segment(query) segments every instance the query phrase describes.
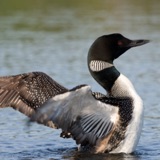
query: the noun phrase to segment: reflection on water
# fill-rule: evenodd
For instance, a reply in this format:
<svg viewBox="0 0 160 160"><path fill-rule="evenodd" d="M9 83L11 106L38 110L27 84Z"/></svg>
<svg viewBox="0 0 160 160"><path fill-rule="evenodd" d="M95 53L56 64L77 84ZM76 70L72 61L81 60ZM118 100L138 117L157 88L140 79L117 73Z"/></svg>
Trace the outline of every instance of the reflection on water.
<svg viewBox="0 0 160 160"><path fill-rule="evenodd" d="M75 153L77 154L73 154L72 158L70 159L79 160L129 160L127 159L132 160L139 160L139 156L138 155L130 154L131 155L123 154L100 154L94 155L96 154L81 153ZM64 160L66 158L68 158L71 157L71 154L67 157L67 155L63 156Z"/></svg>
<svg viewBox="0 0 160 160"><path fill-rule="evenodd" d="M160 0L149 1L141 0L129 1L125 0L119 1L99 1L95 0L91 1L81 0L82 1L66 0L37 0L33 1L29 0L25 1L17 0L12 1L11 0L0 1L0 75L5 75L16 74L38 70L45 72L51 76L60 83L69 88L83 83L92 85L93 90L104 92L102 88L97 85L90 75L87 68L86 60L88 49L93 41L99 36L115 32L119 32L128 37L133 38L142 38L151 39L152 43L129 51L115 62L118 69L130 78L134 84L138 92L144 100L145 110L144 128L140 142L135 153L131 155L119 154L121 155L107 155L109 154L94 155L77 153L75 150L76 145L73 141L59 138L59 131L55 131L49 128L39 125L33 125L30 130L26 130L26 117L23 115L10 109L0 109L0 159L71 159L109 159L114 160L118 159L143 160L159 159L160 151L160 133L159 116L160 110L159 101L160 93L159 89L160 79L159 77L160 73L159 67L160 55L159 45L160 39L159 35L160 21Z"/></svg>

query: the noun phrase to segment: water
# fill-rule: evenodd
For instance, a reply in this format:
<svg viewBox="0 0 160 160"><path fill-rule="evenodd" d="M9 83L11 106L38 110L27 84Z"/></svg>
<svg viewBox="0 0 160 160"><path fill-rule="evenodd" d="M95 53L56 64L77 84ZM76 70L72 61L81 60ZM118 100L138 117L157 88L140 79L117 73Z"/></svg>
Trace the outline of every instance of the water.
<svg viewBox="0 0 160 160"><path fill-rule="evenodd" d="M159 101L160 93L159 87L160 81L160 69L159 71L160 51L159 47L160 39L159 33L160 25L160 1L156 0L149 1L141 0L129 1L125 0L121 1L94 1L53 0L26 1L16 0L12 1L6 0L4 1L0 0L0 75L8 75L34 71L42 71L48 74L63 85L69 88L84 83L91 85L94 91L104 92L104 90L93 80L88 71L86 62L87 52L92 42L100 35L118 32L129 38L135 39L142 38L150 39L152 43L132 49L127 52L117 60L115 62L116 67L124 74L131 79L134 84L136 89L144 101L145 110L144 125L142 135L139 143L134 154L127 155L123 154L113 155L104 154L96 155L92 155L78 153L76 149L76 145L74 141L70 139L63 139L59 137L60 131L51 129L41 125L33 124L29 129L26 124L28 118L10 108L0 109L0 159L19 160L52 160L59 159L74 160L84 159L89 160L93 159L128 160L158 160L160 156L160 115L159 117L160 109Z"/></svg>

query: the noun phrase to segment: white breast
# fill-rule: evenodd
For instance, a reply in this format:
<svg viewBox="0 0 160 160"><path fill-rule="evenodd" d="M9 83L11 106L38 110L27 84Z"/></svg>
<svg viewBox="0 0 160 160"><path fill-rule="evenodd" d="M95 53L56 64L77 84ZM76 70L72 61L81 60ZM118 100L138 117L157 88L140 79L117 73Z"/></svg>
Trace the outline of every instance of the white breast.
<svg viewBox="0 0 160 160"><path fill-rule="evenodd" d="M127 96L131 97L133 100L133 110L132 119L129 124L126 131L125 135L125 139L120 143L119 147L112 151L112 153L119 153L123 152L126 153L130 153L134 151L138 143L140 136L142 128L143 120L143 103L141 99L137 93L136 92L132 84L125 76L121 74L119 78L116 81L112 91L114 96L123 96L121 97Z"/></svg>

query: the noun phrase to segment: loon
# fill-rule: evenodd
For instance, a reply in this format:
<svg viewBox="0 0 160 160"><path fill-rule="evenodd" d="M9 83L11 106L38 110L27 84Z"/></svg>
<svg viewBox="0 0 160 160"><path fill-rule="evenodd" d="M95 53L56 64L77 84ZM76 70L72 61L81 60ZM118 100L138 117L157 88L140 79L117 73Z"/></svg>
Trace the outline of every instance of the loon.
<svg viewBox="0 0 160 160"><path fill-rule="evenodd" d="M92 153L131 153L134 151L139 140L143 121L143 103L129 79L119 72L114 65L113 61L120 56L130 48L143 45L149 42L149 40L139 39L141 40L131 40L118 33L113 33L115 34L104 35L96 39L89 49L88 56L88 67L91 74L96 81L106 90L106 94L92 91L90 85L81 85L77 86L72 89L67 89L42 72L35 72L27 73L11 76L0 77L0 108L4 108L10 106L28 116L33 121L43 124L52 128L62 129L61 136L65 138L72 137L79 146L79 151L88 151Z"/></svg>

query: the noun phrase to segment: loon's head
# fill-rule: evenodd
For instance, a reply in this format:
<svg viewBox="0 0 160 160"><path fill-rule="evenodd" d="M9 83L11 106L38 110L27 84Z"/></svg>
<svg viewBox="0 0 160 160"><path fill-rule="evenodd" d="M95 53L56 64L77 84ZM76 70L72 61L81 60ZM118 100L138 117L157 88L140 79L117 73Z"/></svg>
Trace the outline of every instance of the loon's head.
<svg viewBox="0 0 160 160"><path fill-rule="evenodd" d="M104 88L105 88L109 93L113 85L116 80L120 75L120 72L114 67L113 62L114 60L124 53L124 52L133 47L139 46L145 44L149 42L149 40L140 39L138 40L131 40L127 38L126 38L120 34L116 33L116 34L105 35L100 37L97 39L95 41L91 46L89 50L88 57L88 67L91 74L96 81Z"/></svg>
<svg viewBox="0 0 160 160"><path fill-rule="evenodd" d="M100 37L96 39L92 45L91 46L88 55L88 63L93 60L97 60L104 61L109 63L113 63L114 59L118 58L121 55L126 51L131 48L134 47L143 45L149 42L149 40L142 40L144 39L136 40L131 40L125 37L118 33L113 33L115 34L105 35Z"/></svg>

